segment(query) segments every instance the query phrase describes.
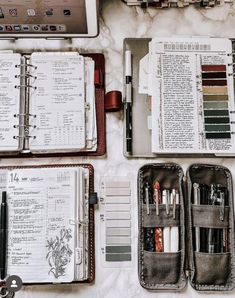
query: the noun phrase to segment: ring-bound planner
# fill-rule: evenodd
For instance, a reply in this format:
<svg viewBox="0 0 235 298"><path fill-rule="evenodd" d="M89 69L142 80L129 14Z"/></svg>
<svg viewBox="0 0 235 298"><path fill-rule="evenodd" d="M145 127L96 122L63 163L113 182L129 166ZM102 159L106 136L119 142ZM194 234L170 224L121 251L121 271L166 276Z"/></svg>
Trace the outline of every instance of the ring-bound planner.
<svg viewBox="0 0 235 298"><path fill-rule="evenodd" d="M77 52L36 52L24 55L10 51L0 52L0 80L2 104L0 108L0 155L9 156L30 156L35 155L40 156L60 154L66 155L103 155L105 151L105 122L104 99L104 59L103 54L81 55Z"/></svg>
<svg viewBox="0 0 235 298"><path fill-rule="evenodd" d="M92 166L88 164L63 164L59 165L25 167L0 167L0 194L5 193L8 217L7 228L7 247L5 272L4 276L19 275L24 284L53 283L88 282L93 282L95 275L94 232L94 204L96 204L96 193L94 193L94 171Z"/></svg>

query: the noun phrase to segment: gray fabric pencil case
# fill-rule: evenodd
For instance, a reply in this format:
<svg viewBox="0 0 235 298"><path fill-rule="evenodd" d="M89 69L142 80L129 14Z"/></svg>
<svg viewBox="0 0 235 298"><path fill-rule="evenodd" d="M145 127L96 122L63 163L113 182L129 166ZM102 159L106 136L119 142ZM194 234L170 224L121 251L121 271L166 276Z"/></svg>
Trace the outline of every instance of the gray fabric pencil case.
<svg viewBox="0 0 235 298"><path fill-rule="evenodd" d="M139 280L141 285L148 290L182 290L186 285L188 280L193 288L199 291L232 291L235 287L235 252L234 215L232 181L231 173L227 168L218 165L196 164L191 165L185 176L181 167L177 164L155 163L142 166L138 174L138 212L139 226L138 249L138 260Z"/></svg>

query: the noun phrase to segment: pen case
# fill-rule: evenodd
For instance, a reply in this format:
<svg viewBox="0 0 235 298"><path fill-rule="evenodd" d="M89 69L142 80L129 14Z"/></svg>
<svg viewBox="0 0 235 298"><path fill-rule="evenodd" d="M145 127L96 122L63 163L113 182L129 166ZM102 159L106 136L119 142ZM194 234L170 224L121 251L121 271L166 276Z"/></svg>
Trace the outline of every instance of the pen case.
<svg viewBox="0 0 235 298"><path fill-rule="evenodd" d="M194 164L190 166L185 174L178 164L159 163L143 165L140 169L138 175L138 218L139 222L138 249L138 272L140 285L148 290L182 290L189 280L192 287L198 291L232 291L235 287L235 265L234 216L233 201L232 178L230 171L226 168L218 165ZM203 202L199 204L194 204L194 185L200 185L200 198L202 198L203 187L207 185L218 187L218 198L222 197L220 190L225 190L226 200L219 205L210 205ZM156 204L154 200L146 202L147 185L154 185L157 181L164 197L164 191L176 190L179 197L176 204ZM149 244L150 239L155 237L155 245L159 239L158 230L162 231L160 242L167 243L167 239L170 239L170 244L174 249L159 251ZM212 245L213 251L208 252L202 248L210 247L208 240L213 239ZM171 237L166 239L165 229L171 231ZM149 198L154 198L155 192L150 188ZM207 187L208 191L207 196L212 198L212 190ZM200 231L199 239L195 237L196 231ZM197 251L196 238L201 246ZM208 237L202 238L204 232ZM221 240L217 243L214 239ZM173 242L177 240L177 245Z"/></svg>

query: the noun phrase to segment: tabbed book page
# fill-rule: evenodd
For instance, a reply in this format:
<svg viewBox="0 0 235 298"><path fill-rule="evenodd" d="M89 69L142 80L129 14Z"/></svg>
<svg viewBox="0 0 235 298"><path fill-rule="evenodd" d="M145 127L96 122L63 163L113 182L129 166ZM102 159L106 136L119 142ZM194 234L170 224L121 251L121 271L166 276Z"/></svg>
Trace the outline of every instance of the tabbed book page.
<svg viewBox="0 0 235 298"><path fill-rule="evenodd" d="M37 89L31 89L30 96L30 113L37 117L32 117L30 124L34 127L31 132L32 136L29 146L32 152L37 151L64 150L83 149L85 146L85 136L86 132L85 125L85 88L84 75L85 69L84 58L75 52L73 53L66 52L64 53L32 53L30 63L37 68L32 68L31 73L33 77L30 84Z"/></svg>
<svg viewBox="0 0 235 298"><path fill-rule="evenodd" d="M21 70L20 63L21 65L21 55L16 53L0 52L0 95L1 99L0 112L0 151L19 151L19 126L20 100L21 82L20 78Z"/></svg>
<svg viewBox="0 0 235 298"><path fill-rule="evenodd" d="M88 226L89 218L89 170L84 168L82 172L81 169L77 174L77 193L80 200L76 200L75 204L75 213L77 224L76 234L75 239L75 279L80 281L88 279L89 257L89 249L88 251L89 243L89 224Z"/></svg>
<svg viewBox="0 0 235 298"><path fill-rule="evenodd" d="M75 225L70 223L75 217L74 205L77 197L75 184L77 180L75 169L63 168L52 169L46 168L44 169L19 169L8 171L1 171L1 190L4 190L4 174L5 176L5 187L7 191L8 197L9 218L8 235L8 274L20 276L24 283L63 282L70 282L74 280L74 257L75 235Z"/></svg>
<svg viewBox="0 0 235 298"><path fill-rule="evenodd" d="M97 149L97 133L96 113L95 92L94 75L95 67L95 63L91 58L87 57L85 57L85 71L86 101L86 149L89 151L96 151Z"/></svg>
<svg viewBox="0 0 235 298"><path fill-rule="evenodd" d="M157 153L230 153L235 152L235 146L233 118L234 104L233 72L231 52L232 54L232 45L231 41L227 39L205 38L173 38L169 39L165 38L155 38L150 45L150 55L149 62L152 71L151 78L151 84L149 92L152 96L152 152Z"/></svg>

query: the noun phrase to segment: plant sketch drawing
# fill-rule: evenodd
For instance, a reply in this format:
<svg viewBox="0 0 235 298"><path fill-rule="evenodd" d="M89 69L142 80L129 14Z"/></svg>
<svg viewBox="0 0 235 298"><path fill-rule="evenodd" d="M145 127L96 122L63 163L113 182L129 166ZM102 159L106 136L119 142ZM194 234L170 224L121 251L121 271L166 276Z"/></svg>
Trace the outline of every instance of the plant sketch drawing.
<svg viewBox="0 0 235 298"><path fill-rule="evenodd" d="M59 279L58 278L65 275L66 268L69 263L70 263L72 254L72 251L69 246L70 239L72 238L71 231L71 229L61 229L61 230L58 237L58 235L53 239L47 240L47 245L46 245L48 253L47 252L46 258L50 267L50 269L48 273L48 275L53 274L55 278Z"/></svg>

